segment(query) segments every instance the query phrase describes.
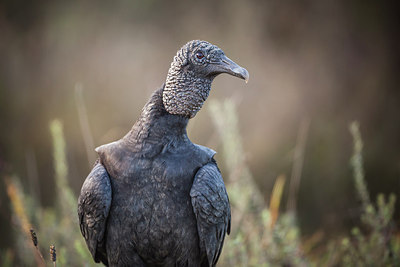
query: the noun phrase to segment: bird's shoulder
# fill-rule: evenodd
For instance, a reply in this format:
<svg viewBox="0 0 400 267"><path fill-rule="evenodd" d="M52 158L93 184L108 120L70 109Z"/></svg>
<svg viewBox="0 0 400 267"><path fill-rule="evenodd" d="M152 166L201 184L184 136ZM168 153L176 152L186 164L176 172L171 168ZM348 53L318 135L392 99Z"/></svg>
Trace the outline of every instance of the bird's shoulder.
<svg viewBox="0 0 400 267"><path fill-rule="evenodd" d="M209 158L213 158L216 153L217 152L212 149L201 145L195 144L193 144L198 151L205 156Z"/></svg>
<svg viewBox="0 0 400 267"><path fill-rule="evenodd" d="M140 155L140 152L138 152L130 145L125 143L124 139L120 139L120 140L110 143L99 146L95 150L98 154L100 161L107 171L112 178L126 176L133 172L132 168L139 168L147 162L146 158Z"/></svg>
<svg viewBox="0 0 400 267"><path fill-rule="evenodd" d="M182 144L177 145L172 142L164 147L163 151L159 155L164 158L169 158L173 160L177 160L179 158L187 158L193 161L200 161L204 165L212 160L216 152L210 148L201 145L195 144L189 141Z"/></svg>

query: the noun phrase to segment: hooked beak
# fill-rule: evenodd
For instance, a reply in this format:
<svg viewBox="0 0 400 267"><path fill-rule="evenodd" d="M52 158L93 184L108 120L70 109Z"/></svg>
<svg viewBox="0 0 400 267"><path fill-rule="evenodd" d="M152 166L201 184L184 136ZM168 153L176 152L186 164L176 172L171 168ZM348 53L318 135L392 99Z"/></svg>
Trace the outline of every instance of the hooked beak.
<svg viewBox="0 0 400 267"><path fill-rule="evenodd" d="M246 83L248 82L249 78L249 74L247 70L245 68L241 67L233 61L224 55L223 55L219 64L219 65L222 69L222 72L227 73L234 76L244 79Z"/></svg>

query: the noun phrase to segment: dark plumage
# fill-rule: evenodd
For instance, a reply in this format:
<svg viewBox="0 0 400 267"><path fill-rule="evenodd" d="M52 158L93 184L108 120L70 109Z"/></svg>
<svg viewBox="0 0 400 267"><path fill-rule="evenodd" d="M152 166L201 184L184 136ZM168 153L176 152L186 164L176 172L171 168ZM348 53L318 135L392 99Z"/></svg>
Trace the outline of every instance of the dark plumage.
<svg viewBox="0 0 400 267"><path fill-rule="evenodd" d="M213 157L215 152L208 148L194 144L187 138L186 127L189 119L195 116L208 96L212 81L219 73L227 73L248 80L248 72L226 57L221 49L207 42L195 40L188 43L179 50L172 63L164 86L153 94L143 110L142 114L129 133L120 140L97 148L99 159L83 184L78 202L78 212L81 231L94 260L112 266L215 266L222 249L225 234L230 232L230 207L228 197L221 174Z"/></svg>

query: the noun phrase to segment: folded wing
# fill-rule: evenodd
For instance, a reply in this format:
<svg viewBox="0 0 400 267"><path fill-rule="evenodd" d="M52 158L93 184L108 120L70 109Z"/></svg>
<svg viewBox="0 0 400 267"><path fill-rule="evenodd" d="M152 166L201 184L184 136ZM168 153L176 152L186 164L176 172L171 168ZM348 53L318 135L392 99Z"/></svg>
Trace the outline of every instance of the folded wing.
<svg viewBox="0 0 400 267"><path fill-rule="evenodd" d="M201 251L206 252L209 266L215 266L221 253L225 236L226 233L230 234L230 226L231 216L229 200L221 174L214 160L201 168L200 168L195 177L190 193L192 205L197 221L197 225L200 242L200 247Z"/></svg>
<svg viewBox="0 0 400 267"><path fill-rule="evenodd" d="M107 219L111 204L112 196L112 192L109 175L103 165L98 162L94 167L86 179L82 187L78 202L78 212L80 227L80 229L95 262L102 262L106 265L108 265L105 244L105 232Z"/></svg>

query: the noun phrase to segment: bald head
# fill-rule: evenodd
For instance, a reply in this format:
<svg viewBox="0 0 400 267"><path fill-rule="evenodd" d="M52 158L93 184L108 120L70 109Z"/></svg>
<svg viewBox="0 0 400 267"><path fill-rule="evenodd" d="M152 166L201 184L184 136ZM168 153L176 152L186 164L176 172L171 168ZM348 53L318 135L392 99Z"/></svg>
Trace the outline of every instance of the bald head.
<svg viewBox="0 0 400 267"><path fill-rule="evenodd" d="M249 77L247 70L241 67L227 57L221 49L207 41L193 40L184 45L177 53L169 69L163 94L163 102L166 109L169 113L185 116L191 118L200 110L209 93L213 79L218 75L222 73L226 73L246 80L247 81Z"/></svg>

